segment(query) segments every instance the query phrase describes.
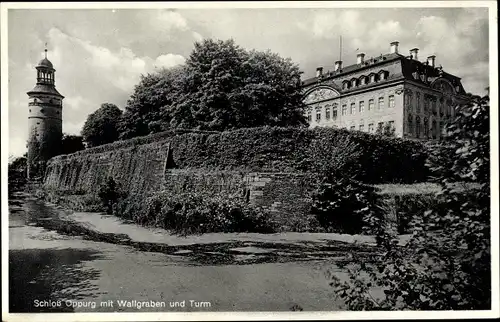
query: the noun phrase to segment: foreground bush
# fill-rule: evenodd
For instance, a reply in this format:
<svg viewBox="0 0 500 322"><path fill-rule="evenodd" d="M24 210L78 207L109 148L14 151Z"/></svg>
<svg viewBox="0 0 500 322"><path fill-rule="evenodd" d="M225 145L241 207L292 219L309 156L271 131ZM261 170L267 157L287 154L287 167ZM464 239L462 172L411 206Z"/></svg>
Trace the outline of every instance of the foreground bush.
<svg viewBox="0 0 500 322"><path fill-rule="evenodd" d="M327 176L319 185L313 196L312 212L316 217L320 225L324 228L326 232L332 232L350 234L359 234L363 232L366 220L375 220L379 221L383 216L380 199L377 195L374 187L366 185L346 177Z"/></svg>
<svg viewBox="0 0 500 322"><path fill-rule="evenodd" d="M431 162L444 157L430 158L429 167L443 188L437 197L442 198L444 207L434 207L427 210L423 217L415 219L413 236L405 246L398 246L395 236L381 234L380 243L385 251L374 264L359 261L349 269L349 281L343 282L333 275L332 282L336 295L344 300L350 310L482 310L491 309L490 205L489 99L484 97L480 102L462 107L457 112L457 118L447 129L448 142L454 149L452 160L448 159L453 175L460 180L477 182L479 187L466 191L460 190L450 182L449 169L443 169L441 164ZM384 291L383 296L375 296L370 292L374 286Z"/></svg>
<svg viewBox="0 0 500 322"><path fill-rule="evenodd" d="M249 232L270 233L276 231L276 226L269 214L260 209L252 207L237 197L232 196L218 195L211 196L191 193L179 194L158 193L135 202L130 199L119 204L115 213L118 216L132 220L142 225L148 225L163 228L182 235L216 232Z"/></svg>

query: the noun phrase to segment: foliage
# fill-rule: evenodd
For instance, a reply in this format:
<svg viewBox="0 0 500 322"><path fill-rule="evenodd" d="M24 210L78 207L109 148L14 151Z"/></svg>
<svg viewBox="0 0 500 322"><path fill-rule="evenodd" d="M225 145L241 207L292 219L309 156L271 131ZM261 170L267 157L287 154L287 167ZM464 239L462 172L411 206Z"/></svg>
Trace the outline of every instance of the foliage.
<svg viewBox="0 0 500 322"><path fill-rule="evenodd" d="M126 139L141 136L168 130L171 119L167 110L174 104L175 104L182 93L182 83L185 72L184 66L177 66L170 68L164 68L152 74L142 75L139 84L135 86L134 91L127 103L120 125L120 139Z"/></svg>
<svg viewBox="0 0 500 322"><path fill-rule="evenodd" d="M327 172L345 173L357 180L366 183L410 183L427 181L428 171L425 165L427 151L422 143L409 140L372 135L366 133L332 128L317 128L313 129L272 127L261 127L259 128L247 128L224 132L209 132L186 130L172 130L151 135L113 143L80 151L70 157L66 156L57 157L53 162L87 155L113 151L124 156L128 160L134 156L130 150L141 146L141 151L161 158L170 144L174 163L179 168L208 168L216 170L235 170L273 172L307 172L314 173Z"/></svg>
<svg viewBox="0 0 500 322"><path fill-rule="evenodd" d="M8 165L8 188L9 196L12 192L23 189L27 182L27 159L26 155L24 156L15 158L10 161Z"/></svg>
<svg viewBox="0 0 500 322"><path fill-rule="evenodd" d="M390 137L395 137L395 128L389 123L385 123L382 127L378 127L376 130L375 134Z"/></svg>
<svg viewBox="0 0 500 322"><path fill-rule="evenodd" d="M489 117L489 99L485 97L479 101L463 106L457 110L457 117L447 128L448 143L455 147L453 159L450 163L455 176L463 180L471 180L479 183L479 187L466 191L457 189L448 176L448 171L442 171L441 164L433 165L431 161L429 165L442 187L442 192L436 197L443 198L443 207L433 207L425 212L423 218L415 218L413 237L403 246L398 246L395 236L382 236L381 243L386 250L375 263L358 263L350 268L349 281L343 282L332 275L332 285L351 310L368 310L372 309L395 310L411 309L416 310L474 310L491 308L490 230L490 194ZM372 295L372 286L384 290L384 295L377 297Z"/></svg>
<svg viewBox="0 0 500 322"><path fill-rule="evenodd" d="M358 234L363 231L365 218L371 217L380 222L382 217L380 202L374 187L362 184L345 176L343 177L327 176L319 185L313 196L312 212L317 218L320 225L325 228L327 232L334 232L350 234Z"/></svg>
<svg viewBox="0 0 500 322"><path fill-rule="evenodd" d="M116 205L119 200L125 198L126 196L125 192L122 188L112 177L108 177L104 183L100 186L97 194L108 214L112 214L114 206Z"/></svg>
<svg viewBox="0 0 500 322"><path fill-rule="evenodd" d="M61 154L71 154L85 149L82 136L72 135L68 134L64 134L62 138L62 147Z"/></svg>
<svg viewBox="0 0 500 322"><path fill-rule="evenodd" d="M92 147L116 141L119 136L118 124L122 115L122 112L115 104L103 103L99 109L89 115L82 129L82 137L89 147Z"/></svg>
<svg viewBox="0 0 500 322"><path fill-rule="evenodd" d="M211 195L199 193L192 193L174 194L162 192L151 196L138 198L134 196L123 202L116 208L115 215L133 220L139 224L160 227L181 235L198 234L213 232L256 232L265 233L274 232L276 228L268 214L257 208L252 207L238 197L219 194ZM126 205L126 203L133 203L133 205Z"/></svg>
<svg viewBox="0 0 500 322"><path fill-rule="evenodd" d="M235 44L233 40L224 41L205 40L196 43L185 65L159 71L142 77L128 103L120 126L121 138L125 139L166 130L170 128L183 129L215 130L219 131L245 127L254 127L266 125L275 126L305 126L302 98L299 86L300 72L298 66L291 61L271 52L247 51Z"/></svg>

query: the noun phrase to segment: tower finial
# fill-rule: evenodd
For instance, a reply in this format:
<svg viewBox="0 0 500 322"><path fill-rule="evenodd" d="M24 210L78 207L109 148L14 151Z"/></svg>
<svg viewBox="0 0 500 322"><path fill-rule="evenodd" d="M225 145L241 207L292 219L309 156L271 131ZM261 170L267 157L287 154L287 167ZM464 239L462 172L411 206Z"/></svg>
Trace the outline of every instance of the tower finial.
<svg viewBox="0 0 500 322"><path fill-rule="evenodd" d="M47 41L45 44L45 51L44 49L45 54L45 58L47 58L47 50L48 52L47 47Z"/></svg>

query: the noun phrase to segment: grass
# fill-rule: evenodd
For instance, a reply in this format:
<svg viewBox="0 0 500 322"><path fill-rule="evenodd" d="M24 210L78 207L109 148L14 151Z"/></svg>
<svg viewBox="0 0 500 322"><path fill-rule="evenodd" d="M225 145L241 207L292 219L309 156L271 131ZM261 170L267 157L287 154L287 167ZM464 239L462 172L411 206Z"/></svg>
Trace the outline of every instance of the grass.
<svg viewBox="0 0 500 322"><path fill-rule="evenodd" d="M419 194L436 194L442 191L441 186L435 183L427 182L426 183L406 184L385 184L375 185L380 195L396 195ZM454 186L461 190L466 190L478 187L478 184L474 183L455 183Z"/></svg>

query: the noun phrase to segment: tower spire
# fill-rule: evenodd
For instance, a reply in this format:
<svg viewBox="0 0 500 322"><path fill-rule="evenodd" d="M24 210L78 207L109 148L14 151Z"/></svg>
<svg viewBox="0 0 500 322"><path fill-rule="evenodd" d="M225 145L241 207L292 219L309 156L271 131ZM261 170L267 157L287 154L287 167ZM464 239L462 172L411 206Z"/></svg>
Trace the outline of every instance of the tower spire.
<svg viewBox="0 0 500 322"><path fill-rule="evenodd" d="M47 47L47 41L45 44L45 49L44 50L45 54L45 58L47 58L47 50L48 52Z"/></svg>

